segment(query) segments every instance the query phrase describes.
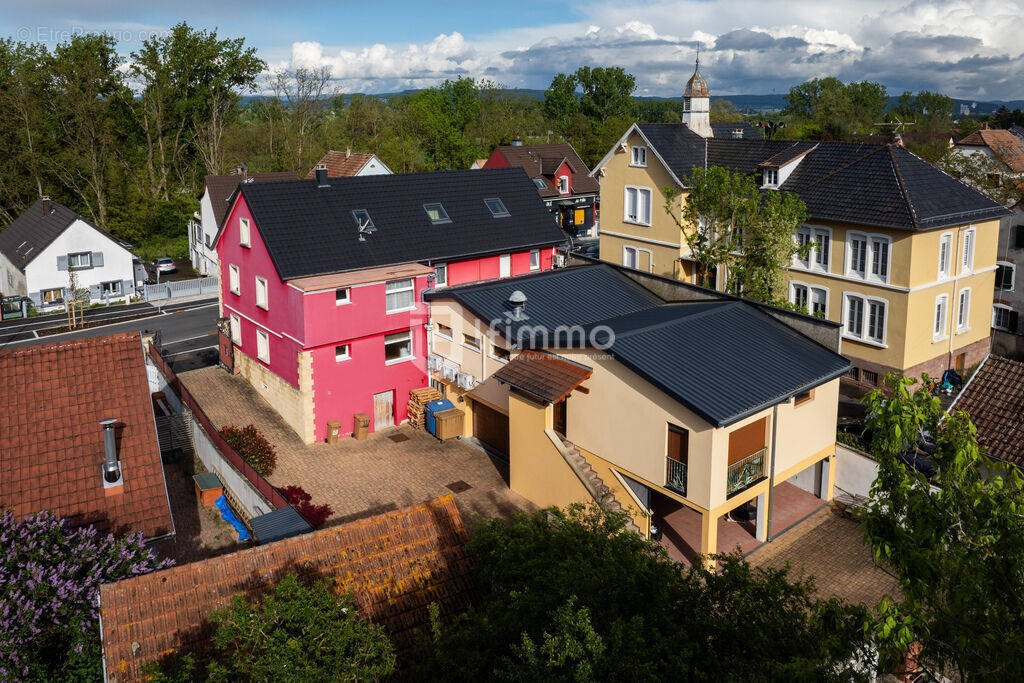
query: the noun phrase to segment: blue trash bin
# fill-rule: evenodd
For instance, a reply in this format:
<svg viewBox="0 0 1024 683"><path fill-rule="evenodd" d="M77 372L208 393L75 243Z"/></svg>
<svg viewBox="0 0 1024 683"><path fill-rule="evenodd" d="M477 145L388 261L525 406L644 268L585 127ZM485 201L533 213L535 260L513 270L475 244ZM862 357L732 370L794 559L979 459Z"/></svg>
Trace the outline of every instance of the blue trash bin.
<svg viewBox="0 0 1024 683"><path fill-rule="evenodd" d="M447 399L442 399L429 402L425 405L424 411L426 432L436 435L436 425L435 414L455 407L451 401Z"/></svg>

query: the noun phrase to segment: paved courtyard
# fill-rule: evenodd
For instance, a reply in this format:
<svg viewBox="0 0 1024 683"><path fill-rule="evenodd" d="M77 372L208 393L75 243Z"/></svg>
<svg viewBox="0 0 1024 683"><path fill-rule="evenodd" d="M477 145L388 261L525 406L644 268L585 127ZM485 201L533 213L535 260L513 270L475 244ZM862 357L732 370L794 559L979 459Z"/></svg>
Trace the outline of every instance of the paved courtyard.
<svg viewBox="0 0 1024 683"><path fill-rule="evenodd" d="M218 367L208 367L179 374L181 380L217 426L254 424L273 444L277 453L277 468L268 479L276 487L300 485L312 496L314 504L329 503L335 512L328 523L340 523L409 505L454 492L460 511L468 522L474 513L486 518L509 517L518 509L535 509L531 503L508 488L508 467L482 451L460 440L439 441L429 434L404 425L371 435L363 442L348 437L335 444L304 445L295 433L243 378L230 375Z"/></svg>

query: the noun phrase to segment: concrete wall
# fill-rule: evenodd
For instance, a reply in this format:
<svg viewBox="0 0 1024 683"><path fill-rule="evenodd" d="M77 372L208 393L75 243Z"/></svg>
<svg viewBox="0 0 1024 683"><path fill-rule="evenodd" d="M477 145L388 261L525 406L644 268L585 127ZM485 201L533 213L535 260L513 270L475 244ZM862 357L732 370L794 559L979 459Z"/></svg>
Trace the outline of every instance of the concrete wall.
<svg viewBox="0 0 1024 683"><path fill-rule="evenodd" d="M198 421L191 420L192 429L191 436L195 452L207 470L216 473L230 495L233 508L247 519L269 512L275 509L243 475L220 453Z"/></svg>
<svg viewBox="0 0 1024 683"><path fill-rule="evenodd" d="M835 486L837 492L859 497L869 497L871 487L878 474L878 463L867 454L844 445L836 443L836 463Z"/></svg>
<svg viewBox="0 0 1024 683"><path fill-rule="evenodd" d="M3 296L26 295L28 292L26 284L25 274L15 266L4 254L0 253L0 292Z"/></svg>
<svg viewBox="0 0 1024 683"><path fill-rule="evenodd" d="M1003 356L1020 361L1024 361L1024 335L1018 334L1014 334L997 330L993 330L992 335L992 343L991 352L995 354Z"/></svg>

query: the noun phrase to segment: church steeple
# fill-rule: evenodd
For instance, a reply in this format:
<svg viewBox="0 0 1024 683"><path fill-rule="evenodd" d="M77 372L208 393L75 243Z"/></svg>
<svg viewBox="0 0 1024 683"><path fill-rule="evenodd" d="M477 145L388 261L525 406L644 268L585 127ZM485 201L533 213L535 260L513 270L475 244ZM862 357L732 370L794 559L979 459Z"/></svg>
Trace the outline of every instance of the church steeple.
<svg viewBox="0 0 1024 683"><path fill-rule="evenodd" d="M683 105L682 122L695 132L704 137L713 137L713 132L710 125L710 93L706 82L699 71L699 42L694 72L688 81L683 93Z"/></svg>

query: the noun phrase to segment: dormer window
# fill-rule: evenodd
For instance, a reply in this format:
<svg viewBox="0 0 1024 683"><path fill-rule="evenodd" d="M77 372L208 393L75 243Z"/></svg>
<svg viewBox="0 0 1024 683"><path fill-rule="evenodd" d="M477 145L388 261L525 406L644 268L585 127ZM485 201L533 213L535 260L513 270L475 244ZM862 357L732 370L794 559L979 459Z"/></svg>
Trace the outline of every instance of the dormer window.
<svg viewBox="0 0 1024 683"><path fill-rule="evenodd" d="M424 209L433 224L438 224L449 223L451 221L446 211L440 203L433 203L431 204L425 204Z"/></svg>
<svg viewBox="0 0 1024 683"><path fill-rule="evenodd" d="M360 232L365 232L371 230L374 226L373 222L367 210L363 209L359 209L351 211L354 217L358 228Z"/></svg>
<svg viewBox="0 0 1024 683"><path fill-rule="evenodd" d="M763 176L763 187L776 187L778 184L778 175L779 171L778 168L765 168Z"/></svg>
<svg viewBox="0 0 1024 683"><path fill-rule="evenodd" d="M488 198L483 200L493 217L498 218L509 217L510 215L500 198Z"/></svg>
<svg viewBox="0 0 1024 683"><path fill-rule="evenodd" d="M631 149L631 157L630 166L645 167L647 166L647 156L646 158L647 148L643 146L633 146Z"/></svg>
<svg viewBox="0 0 1024 683"><path fill-rule="evenodd" d="M568 176L563 175L558 177L558 190L560 194L567 194L569 191L569 180Z"/></svg>

